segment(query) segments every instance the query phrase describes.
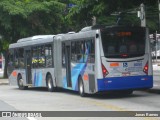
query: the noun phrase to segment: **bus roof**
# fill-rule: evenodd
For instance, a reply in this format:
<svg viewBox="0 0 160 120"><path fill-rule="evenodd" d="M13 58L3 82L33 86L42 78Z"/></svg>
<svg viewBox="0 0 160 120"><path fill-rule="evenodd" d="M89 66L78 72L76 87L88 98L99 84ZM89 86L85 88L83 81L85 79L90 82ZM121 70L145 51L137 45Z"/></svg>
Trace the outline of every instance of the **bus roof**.
<svg viewBox="0 0 160 120"><path fill-rule="evenodd" d="M53 35L37 35L35 36L29 37L20 39L16 42L18 43L23 42L26 42L36 40L49 38L55 36Z"/></svg>
<svg viewBox="0 0 160 120"><path fill-rule="evenodd" d="M144 28L146 27L138 26L131 26L117 25L113 25L109 26L103 25L95 25L93 26L89 26L82 28L80 32L84 32L94 30L100 29L113 28L120 28L125 27L129 28L127 27L132 28L130 27L135 28L141 28L139 27Z"/></svg>
<svg viewBox="0 0 160 120"><path fill-rule="evenodd" d="M81 32L81 31L77 33L68 34L67 32L67 34L63 34L57 35L53 38L56 40L64 41L71 40L75 40L87 38L91 38L96 36L96 30L89 30L91 31Z"/></svg>
<svg viewBox="0 0 160 120"><path fill-rule="evenodd" d="M56 35L37 35L35 36L30 37L19 39L17 42L17 43L10 44L9 48L22 47L30 45L43 44L48 42L52 42L53 41L53 37Z"/></svg>

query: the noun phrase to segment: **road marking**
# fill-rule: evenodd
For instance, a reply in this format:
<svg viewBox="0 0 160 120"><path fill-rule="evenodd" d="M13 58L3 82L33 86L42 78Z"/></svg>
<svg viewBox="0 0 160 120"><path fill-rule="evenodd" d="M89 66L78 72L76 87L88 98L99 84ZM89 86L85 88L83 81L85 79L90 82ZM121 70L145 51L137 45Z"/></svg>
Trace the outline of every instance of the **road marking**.
<svg viewBox="0 0 160 120"><path fill-rule="evenodd" d="M27 117L28 120L38 120L33 117Z"/></svg>
<svg viewBox="0 0 160 120"><path fill-rule="evenodd" d="M97 106L109 109L117 111L126 111L128 110L123 108L110 104L109 104L98 102L94 100L84 100L88 103L91 103Z"/></svg>
<svg viewBox="0 0 160 120"><path fill-rule="evenodd" d="M114 111L125 111L129 113L132 113L132 111L130 111L124 108L119 107L115 105L103 103L102 102L98 102L94 100L89 99L87 100L83 98L74 98L79 100L83 101L82 100L90 104L96 105L96 106L105 108L110 109ZM159 120L159 117L155 117L157 118L153 117L147 117L143 118L145 117L140 117L140 119L147 120Z"/></svg>

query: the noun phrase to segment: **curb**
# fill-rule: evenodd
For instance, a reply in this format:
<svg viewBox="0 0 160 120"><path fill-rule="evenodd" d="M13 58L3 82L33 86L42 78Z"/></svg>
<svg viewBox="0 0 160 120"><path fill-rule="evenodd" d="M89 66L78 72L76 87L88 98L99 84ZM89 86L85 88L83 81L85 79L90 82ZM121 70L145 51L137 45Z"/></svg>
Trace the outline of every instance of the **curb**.
<svg viewBox="0 0 160 120"><path fill-rule="evenodd" d="M0 85L9 85L9 83L8 79L0 79Z"/></svg>
<svg viewBox="0 0 160 120"><path fill-rule="evenodd" d="M160 70L154 70L153 73L153 75L159 75L160 77Z"/></svg>
<svg viewBox="0 0 160 120"><path fill-rule="evenodd" d="M9 85L9 83L0 83L0 85Z"/></svg>

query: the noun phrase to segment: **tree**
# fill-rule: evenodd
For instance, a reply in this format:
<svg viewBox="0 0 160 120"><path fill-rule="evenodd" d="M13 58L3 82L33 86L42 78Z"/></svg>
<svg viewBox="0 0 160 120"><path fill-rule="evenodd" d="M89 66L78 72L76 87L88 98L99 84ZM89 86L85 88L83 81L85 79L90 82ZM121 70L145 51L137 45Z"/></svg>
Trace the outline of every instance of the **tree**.
<svg viewBox="0 0 160 120"><path fill-rule="evenodd" d="M21 38L39 34L56 34L60 32L63 28L60 27L64 24L63 16L63 12L66 6L66 5L59 0L20 0L22 1L16 0L1 0L0 3L0 34L2 37L1 42L0 40L1 44L2 45L8 46L6 47L2 47L0 50L4 53L6 62L7 64L7 50L9 44L12 43L16 42L17 40ZM5 68L5 78L6 76L6 66Z"/></svg>
<svg viewBox="0 0 160 120"><path fill-rule="evenodd" d="M66 18L71 20L73 24L78 23L82 23L78 26L82 26L91 25L92 17L95 16L97 17L97 24L114 25L119 21L120 24L129 24L140 25L140 20L137 16L137 12L139 9L140 4L143 3L146 5L147 21L147 25L152 31L156 29L157 29L157 22L155 22L155 19L153 20L147 18L151 18L151 13L153 14L154 13L158 15L158 12L155 13L155 8L158 9L157 2L158 1L148 0L128 0L130 1L124 0L71 0L69 1L77 6L70 8L69 7L69 12ZM158 21L157 17L154 15L152 15L152 17L156 18ZM81 27L77 27L78 30Z"/></svg>

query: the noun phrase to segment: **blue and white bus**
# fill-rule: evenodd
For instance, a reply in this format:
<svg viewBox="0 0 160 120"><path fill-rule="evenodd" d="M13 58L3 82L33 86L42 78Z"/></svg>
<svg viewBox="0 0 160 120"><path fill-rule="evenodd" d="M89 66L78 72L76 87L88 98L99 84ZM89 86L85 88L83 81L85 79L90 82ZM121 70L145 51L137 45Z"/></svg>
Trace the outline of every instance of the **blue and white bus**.
<svg viewBox="0 0 160 120"><path fill-rule="evenodd" d="M21 39L16 42L18 43L11 44L9 47L9 60L7 69L8 73L9 81L11 85L18 85L19 87L19 89L25 89L29 86L35 87L46 86L46 80L48 76L54 76L54 71L53 54L52 56L53 50L53 39L54 35L39 35L31 37Z"/></svg>
<svg viewBox="0 0 160 120"><path fill-rule="evenodd" d="M43 61L44 65L40 64L40 58L39 54L34 57L34 47L39 48L41 41L45 41L46 40L41 39L32 41L36 44L31 44L26 47L31 47L31 52L30 50L32 60L29 61L30 70L27 70L27 58L24 59L25 63L25 69L16 68L9 72L9 80L13 83L17 84L22 88L29 86L36 87L47 86L49 91L54 91L58 88L63 88L79 92L81 96L85 96L87 94L92 94L101 92L112 91L122 91L126 94L131 94L134 90L141 89L147 89L152 88L153 84L153 77L150 44L148 32L148 29L144 27L106 26L94 26L82 29L79 33L66 34L62 34L56 35L51 37L52 40L41 45L44 46L44 54L47 53L45 45L51 45L51 51L50 58L52 65L48 68L46 65L47 60L45 54L43 56L44 60ZM20 42L10 45L10 49L12 52L18 48L16 47L23 48L23 45ZM20 75L21 79L19 83L19 77L16 75ZM24 40L23 44L29 42ZM35 64L37 64L38 68L35 68ZM27 71L31 71L29 76ZM29 85L27 81L31 81ZM25 48L23 53L28 54L25 52ZM8 67L9 71L11 69ZM23 74L20 72L23 71Z"/></svg>

